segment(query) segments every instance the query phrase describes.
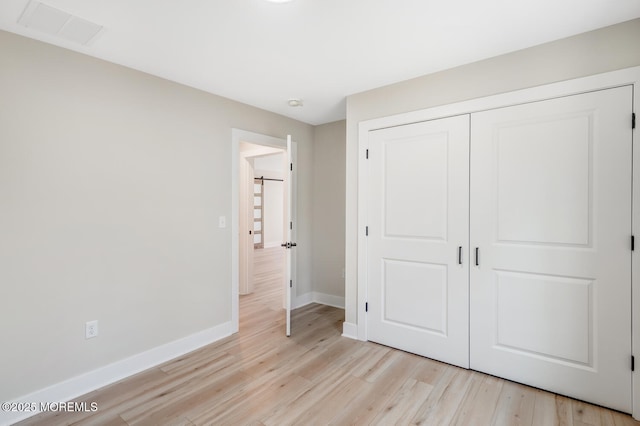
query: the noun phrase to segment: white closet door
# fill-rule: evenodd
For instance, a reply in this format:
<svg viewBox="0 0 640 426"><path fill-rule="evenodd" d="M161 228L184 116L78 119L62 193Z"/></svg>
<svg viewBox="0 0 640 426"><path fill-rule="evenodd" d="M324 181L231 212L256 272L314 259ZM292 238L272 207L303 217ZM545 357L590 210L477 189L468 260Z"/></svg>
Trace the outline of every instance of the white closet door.
<svg viewBox="0 0 640 426"><path fill-rule="evenodd" d="M369 145L369 169L370 173L368 237L369 277L367 326L369 340L460 366L468 367L468 184L469 116L467 115L370 132Z"/></svg>
<svg viewBox="0 0 640 426"><path fill-rule="evenodd" d="M632 88L611 89L473 114L471 124L471 250L478 248L478 266L474 255L470 272L470 368L627 412L631 412L631 215L632 139L631 122Z"/></svg>

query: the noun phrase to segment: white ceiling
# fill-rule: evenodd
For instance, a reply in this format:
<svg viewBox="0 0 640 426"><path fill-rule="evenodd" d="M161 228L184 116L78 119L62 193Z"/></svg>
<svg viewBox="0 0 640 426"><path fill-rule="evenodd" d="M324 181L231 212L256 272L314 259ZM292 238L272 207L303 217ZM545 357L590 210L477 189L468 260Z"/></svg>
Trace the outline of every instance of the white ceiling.
<svg viewBox="0 0 640 426"><path fill-rule="evenodd" d="M279 5L263 0L38 0L45 4L105 27L103 31L89 47L62 37L48 35L17 23L29 0L0 0L0 29L12 32L74 50L313 124L320 124L345 118L345 97L355 93L640 17L640 0L295 0ZM304 107L292 108L287 105L288 98L303 98Z"/></svg>

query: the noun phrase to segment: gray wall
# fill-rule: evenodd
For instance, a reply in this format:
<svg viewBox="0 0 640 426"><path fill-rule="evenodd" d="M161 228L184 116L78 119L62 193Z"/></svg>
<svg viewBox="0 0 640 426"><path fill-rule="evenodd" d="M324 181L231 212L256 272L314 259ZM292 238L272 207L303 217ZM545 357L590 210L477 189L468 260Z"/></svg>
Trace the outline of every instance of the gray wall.
<svg viewBox="0 0 640 426"><path fill-rule="evenodd" d="M358 123L365 120L457 102L615 70L640 65L640 18L628 22L459 67L347 97L346 198L346 251L345 255L346 273L346 322L357 325L357 229Z"/></svg>
<svg viewBox="0 0 640 426"><path fill-rule="evenodd" d="M231 320L231 128L238 128L281 138L290 133L298 143L299 179L298 290L311 291L311 256L312 222L314 128L310 125L147 75L139 72L5 32L0 32L0 269L0 322L2 326L0 374L0 400L6 401ZM84 322L99 319L99 337L85 341ZM227 216L227 228L218 228L218 216Z"/></svg>
<svg viewBox="0 0 640 426"><path fill-rule="evenodd" d="M314 291L344 299L344 281L343 270L344 266L345 208L345 155L346 121L343 120L315 127L314 140L313 217L313 268L312 279Z"/></svg>

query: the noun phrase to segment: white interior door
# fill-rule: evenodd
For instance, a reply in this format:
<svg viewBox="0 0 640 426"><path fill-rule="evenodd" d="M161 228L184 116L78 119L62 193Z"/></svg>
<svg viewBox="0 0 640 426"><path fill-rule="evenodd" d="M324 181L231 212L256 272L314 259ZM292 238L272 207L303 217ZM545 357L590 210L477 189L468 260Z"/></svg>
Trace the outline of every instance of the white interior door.
<svg viewBox="0 0 640 426"><path fill-rule="evenodd" d="M291 136L287 135L287 170L285 182L287 194L285 201L286 224L285 228L286 240L283 244L286 250L286 269L284 287L285 285L286 336L290 336L291 332L291 321L292 299L294 291L296 272L296 250L297 244L296 235L297 231L296 214L296 191L297 187L296 182L296 144L291 140Z"/></svg>
<svg viewBox="0 0 640 426"><path fill-rule="evenodd" d="M456 365L468 367L468 234L469 115L460 116L369 132L369 160L368 281L368 299L367 332L370 340Z"/></svg>
<svg viewBox="0 0 640 426"><path fill-rule="evenodd" d="M241 243L240 242L239 273L239 294L249 294L253 292L254 286L253 268L254 260L254 237L253 232L254 214L253 203L254 169L249 157L241 156L239 167L241 177L240 182L239 194L240 206L239 224Z"/></svg>
<svg viewBox="0 0 640 426"><path fill-rule="evenodd" d="M479 252L470 269L470 368L627 412L631 411L631 221L632 133L630 123L632 100L631 86L611 89L473 114L471 124L471 248Z"/></svg>

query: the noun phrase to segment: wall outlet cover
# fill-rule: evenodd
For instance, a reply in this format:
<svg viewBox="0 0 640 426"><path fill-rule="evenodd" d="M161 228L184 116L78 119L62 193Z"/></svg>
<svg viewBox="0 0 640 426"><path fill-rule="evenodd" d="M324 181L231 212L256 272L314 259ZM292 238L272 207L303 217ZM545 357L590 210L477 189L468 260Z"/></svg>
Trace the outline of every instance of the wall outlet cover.
<svg viewBox="0 0 640 426"><path fill-rule="evenodd" d="M98 321L96 320L92 320L94 321L90 321L86 322L85 329L85 338L88 339L92 338L97 337L98 333Z"/></svg>

